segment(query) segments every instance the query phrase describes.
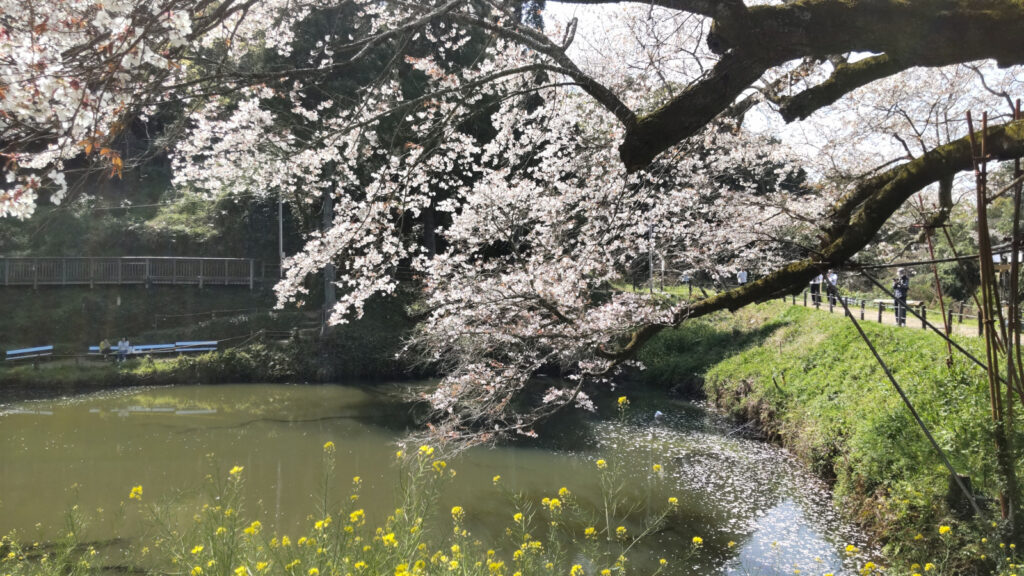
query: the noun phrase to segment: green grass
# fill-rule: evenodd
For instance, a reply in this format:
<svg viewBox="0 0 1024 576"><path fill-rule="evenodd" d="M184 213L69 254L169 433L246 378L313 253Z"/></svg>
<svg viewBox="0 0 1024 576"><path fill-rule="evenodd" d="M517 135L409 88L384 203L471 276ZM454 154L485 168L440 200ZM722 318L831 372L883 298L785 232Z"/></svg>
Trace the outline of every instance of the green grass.
<svg viewBox="0 0 1024 576"><path fill-rule="evenodd" d="M825 477L833 480L837 498L849 514L882 538L892 558L905 559L909 550L922 550L914 538L919 532L936 547L949 544L937 535L937 525L955 523L945 503L949 475L882 370L848 319L809 309L772 303L689 323L658 335L640 357L649 367L642 377L646 382L664 386L696 381L715 405L739 419L756 422L767 435L780 441ZM863 327L959 473L969 475L977 491L990 498L998 493L987 385L982 371L959 355L947 368L945 344L935 335L918 330L864 323ZM983 525L959 522L963 560L974 550L968 540ZM979 339L963 339L962 346L984 358Z"/></svg>

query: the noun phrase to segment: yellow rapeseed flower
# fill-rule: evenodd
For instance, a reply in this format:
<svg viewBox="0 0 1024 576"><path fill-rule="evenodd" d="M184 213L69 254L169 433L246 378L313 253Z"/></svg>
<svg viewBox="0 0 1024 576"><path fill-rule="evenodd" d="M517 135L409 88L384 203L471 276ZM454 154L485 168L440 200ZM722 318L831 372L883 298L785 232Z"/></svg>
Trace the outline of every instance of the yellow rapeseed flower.
<svg viewBox="0 0 1024 576"><path fill-rule="evenodd" d="M931 571L935 569L935 565L934 564L929 562L924 565L924 569L926 572Z"/></svg>
<svg viewBox="0 0 1024 576"><path fill-rule="evenodd" d="M521 523L523 520L523 514L518 512L513 515L513 519L516 524Z"/></svg>
<svg viewBox="0 0 1024 576"><path fill-rule="evenodd" d="M598 469L606 469L607 467L607 462L603 459L599 459L596 461L596 465Z"/></svg>
<svg viewBox="0 0 1024 576"><path fill-rule="evenodd" d="M702 546L703 542L703 539L699 536L694 536L692 539L692 544L697 547Z"/></svg>
<svg viewBox="0 0 1024 576"><path fill-rule="evenodd" d="M203 551L204 547L204 546L200 545L196 545L191 551L191 555L196 555Z"/></svg>
<svg viewBox="0 0 1024 576"><path fill-rule="evenodd" d="M941 525L939 528L939 535L943 535L947 534L951 532L951 527L947 525Z"/></svg>
<svg viewBox="0 0 1024 576"><path fill-rule="evenodd" d="M200 576L203 572L202 567L198 566L194 566L191 570L191 576Z"/></svg>
<svg viewBox="0 0 1024 576"><path fill-rule="evenodd" d="M660 473L662 470L662 465L656 463L652 465L652 471L655 473Z"/></svg>
<svg viewBox="0 0 1024 576"><path fill-rule="evenodd" d="M363 524L365 521L365 514L363 509L359 509L350 513L350 523L355 524Z"/></svg>
<svg viewBox="0 0 1024 576"><path fill-rule="evenodd" d="M368 565L365 561L357 561L354 565L355 570L361 570L359 571L366 569Z"/></svg>
<svg viewBox="0 0 1024 576"><path fill-rule="evenodd" d="M674 507L678 506L678 498L674 497L668 497L668 502L670 506Z"/></svg>
<svg viewBox="0 0 1024 576"><path fill-rule="evenodd" d="M252 522L249 527L244 529L244 533L248 535L254 535L260 532L262 527L261 523L257 520Z"/></svg>
<svg viewBox="0 0 1024 576"><path fill-rule="evenodd" d="M425 457L431 457L434 452L434 448L428 445L421 445L418 452L420 456Z"/></svg>
<svg viewBox="0 0 1024 576"><path fill-rule="evenodd" d="M138 500L142 500L143 489L141 485L139 485L132 488L129 495L129 499Z"/></svg>
<svg viewBox="0 0 1024 576"><path fill-rule="evenodd" d="M319 572L318 568L314 567L309 569L308 574L310 576L319 576Z"/></svg>
<svg viewBox="0 0 1024 576"><path fill-rule="evenodd" d="M629 406L629 401L627 396L621 396L617 399L617 403L619 407Z"/></svg>
<svg viewBox="0 0 1024 576"><path fill-rule="evenodd" d="M397 541L394 533L388 533L381 537L383 545L393 547L397 547Z"/></svg>
<svg viewBox="0 0 1024 576"><path fill-rule="evenodd" d="M333 453L335 450L335 444L331 441L327 441L323 446L323 448L324 452L329 453Z"/></svg>
<svg viewBox="0 0 1024 576"><path fill-rule="evenodd" d="M241 565L234 570L234 574L237 576L246 576L248 572L245 566Z"/></svg>
<svg viewBox="0 0 1024 576"><path fill-rule="evenodd" d="M563 486L558 491L558 493L559 497L564 499L566 498L571 494L568 488Z"/></svg>
<svg viewBox="0 0 1024 576"><path fill-rule="evenodd" d="M460 521L464 516L464 509L460 506L454 506L451 510L451 515L455 521Z"/></svg>
<svg viewBox="0 0 1024 576"><path fill-rule="evenodd" d="M229 475L236 478L241 474L244 469L244 467L236 465L229 471Z"/></svg>
<svg viewBox="0 0 1024 576"><path fill-rule="evenodd" d="M616 536L620 538L625 538L627 534L627 530L624 526L620 526L616 528Z"/></svg>
<svg viewBox="0 0 1024 576"><path fill-rule="evenodd" d="M570 576L584 576L584 571L581 565L576 564L571 567L570 572Z"/></svg>
<svg viewBox="0 0 1024 576"><path fill-rule="evenodd" d="M492 479L492 483L495 485L497 485L499 484L501 480L501 476L499 475L495 475Z"/></svg>

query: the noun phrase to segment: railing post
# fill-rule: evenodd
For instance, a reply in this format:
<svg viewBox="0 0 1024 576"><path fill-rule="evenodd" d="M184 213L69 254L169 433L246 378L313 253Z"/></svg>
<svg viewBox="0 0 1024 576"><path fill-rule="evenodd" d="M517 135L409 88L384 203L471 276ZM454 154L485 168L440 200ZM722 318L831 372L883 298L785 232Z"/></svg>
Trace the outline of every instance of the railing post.
<svg viewBox="0 0 1024 576"><path fill-rule="evenodd" d="M150 286L151 264L151 259L146 257L145 262L144 283L147 288L151 287Z"/></svg>
<svg viewBox="0 0 1024 576"><path fill-rule="evenodd" d="M884 303L879 301L878 306L878 323L882 323L883 312L884 308Z"/></svg>
<svg viewBox="0 0 1024 576"><path fill-rule="evenodd" d="M249 287L251 292L254 288L254 260L249 258Z"/></svg>
<svg viewBox="0 0 1024 576"><path fill-rule="evenodd" d="M4 282L5 286L9 286L9 268L10 264L8 259L4 259Z"/></svg>
<svg viewBox="0 0 1024 576"><path fill-rule="evenodd" d="M229 261L226 259L223 260L224 274L224 284L225 286L229 284Z"/></svg>
<svg viewBox="0 0 1024 576"><path fill-rule="evenodd" d="M865 317L865 312L866 300L862 299L860 301L860 320L863 321Z"/></svg>
<svg viewBox="0 0 1024 576"><path fill-rule="evenodd" d="M123 281L123 274L124 258L118 258L117 263L117 285L121 285Z"/></svg>
<svg viewBox="0 0 1024 576"><path fill-rule="evenodd" d="M61 265L62 271L62 285L66 285L67 283L67 277L66 270L67 260L66 258L62 258L61 262L62 266Z"/></svg>
<svg viewBox="0 0 1024 576"><path fill-rule="evenodd" d="M926 307L924 303L922 303L920 308L920 312L922 324L922 329L927 329L926 312Z"/></svg>
<svg viewBox="0 0 1024 576"><path fill-rule="evenodd" d="M33 288L36 289L38 288L38 259L33 259Z"/></svg>
<svg viewBox="0 0 1024 576"><path fill-rule="evenodd" d="M177 284L177 260L176 258L172 258L172 285Z"/></svg>
<svg viewBox="0 0 1024 576"><path fill-rule="evenodd" d="M203 290L203 283L205 268L205 260L200 258L200 271L198 279L199 290Z"/></svg>
<svg viewBox="0 0 1024 576"><path fill-rule="evenodd" d="M807 307L807 300L808 294L806 290L804 290L803 293L803 306L806 307Z"/></svg>

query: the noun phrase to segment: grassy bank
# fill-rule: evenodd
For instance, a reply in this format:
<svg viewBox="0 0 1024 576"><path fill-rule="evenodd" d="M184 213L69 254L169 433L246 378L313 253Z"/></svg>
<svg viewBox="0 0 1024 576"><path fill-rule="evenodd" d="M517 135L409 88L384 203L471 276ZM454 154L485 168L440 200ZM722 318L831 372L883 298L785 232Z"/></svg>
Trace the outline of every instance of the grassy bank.
<svg viewBox="0 0 1024 576"><path fill-rule="evenodd" d="M888 555L899 564L924 563L931 557L951 551L963 565L992 562L1001 555L999 549L986 553L985 548L1000 539L989 518L974 522L952 512L947 502L949 474L848 319L818 311L772 303L690 323L659 335L640 357L650 368L641 376L647 383L703 391L709 400L738 419L755 422L768 436L780 441L826 478L834 481L835 495L844 510L884 541ZM983 372L959 357L947 368L945 346L938 337L924 331L865 323L864 328L954 466L970 479L996 519L999 505L991 500L998 493L987 387ZM981 341L966 338L962 345L979 354ZM953 526L940 536L938 526Z"/></svg>

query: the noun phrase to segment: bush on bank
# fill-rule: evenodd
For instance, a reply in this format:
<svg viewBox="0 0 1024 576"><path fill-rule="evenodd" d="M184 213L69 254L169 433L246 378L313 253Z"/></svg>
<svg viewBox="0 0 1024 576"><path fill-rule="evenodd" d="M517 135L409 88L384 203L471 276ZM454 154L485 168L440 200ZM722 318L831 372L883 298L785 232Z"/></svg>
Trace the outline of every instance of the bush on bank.
<svg viewBox="0 0 1024 576"><path fill-rule="evenodd" d="M712 403L742 421L754 421L768 437L778 440L834 484L835 495L842 508L881 539L888 556L905 569L941 554L949 554L959 569L988 571L1012 564L996 545L1001 540L992 426L985 372L954 352L953 366L947 367L945 345L939 337L919 329L891 327L865 322L861 324L958 472L968 475L985 508L986 518L972 520L951 510L947 503L950 475L849 320L840 315L772 302L661 333L640 356L650 368L640 377L650 384L667 385L693 381ZM963 337L961 345L984 359L981 341ZM935 526L955 526L940 536Z"/></svg>

